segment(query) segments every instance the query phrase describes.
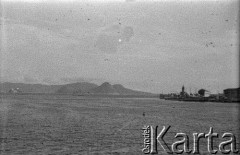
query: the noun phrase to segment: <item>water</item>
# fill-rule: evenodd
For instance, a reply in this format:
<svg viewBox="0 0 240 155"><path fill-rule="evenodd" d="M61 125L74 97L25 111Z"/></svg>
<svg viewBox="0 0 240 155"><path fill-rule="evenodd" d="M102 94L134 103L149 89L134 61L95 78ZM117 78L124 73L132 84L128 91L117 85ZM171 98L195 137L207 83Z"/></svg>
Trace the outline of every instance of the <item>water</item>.
<svg viewBox="0 0 240 155"><path fill-rule="evenodd" d="M239 103L222 103L206 102L202 103L194 102L167 101L154 98L114 98L102 97L55 95L5 95L1 96L0 114L0 134L1 146L0 154L96 154L144 154L140 151L143 147L143 138L141 129L145 125L159 126L159 131L164 126L171 125L171 129L166 136L166 140L170 145L174 140L174 135L178 132L183 132L189 135L191 148L192 144L192 132L201 132L208 133L211 126L220 136L225 132L230 132L239 137ZM207 151L207 144L204 138L200 144L200 150L202 153ZM213 147L217 148L219 143L222 139L216 139ZM159 153L163 149L159 146Z"/></svg>

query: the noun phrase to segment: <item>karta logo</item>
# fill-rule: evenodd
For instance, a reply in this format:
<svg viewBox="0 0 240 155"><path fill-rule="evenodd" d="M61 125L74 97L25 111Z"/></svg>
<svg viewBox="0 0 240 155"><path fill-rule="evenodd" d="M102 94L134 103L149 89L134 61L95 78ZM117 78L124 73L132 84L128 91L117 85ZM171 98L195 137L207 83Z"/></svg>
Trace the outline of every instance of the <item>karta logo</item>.
<svg viewBox="0 0 240 155"><path fill-rule="evenodd" d="M171 126L166 127L164 126L159 134L157 134L158 132L158 126L155 127L151 126L144 126L144 128L142 128L143 132L144 140L144 148L141 150L146 154L158 154L158 145L160 145L163 150L169 154L178 153L176 154L188 153L199 154L199 142L200 138L206 138L207 140L207 144L208 152L212 154L216 154L219 151L224 154L234 153L238 153L236 138L233 134L228 132L224 133L221 137L226 141L222 141L218 146L218 150L213 148L213 146L214 138L218 138L219 134L213 132L213 128L211 126L208 133L207 134L203 133L193 133L193 147L191 150L189 147L189 138L187 134L185 133L176 133L174 137L176 141L170 145L169 144L164 138L164 137L170 129ZM180 149L179 146L183 146Z"/></svg>

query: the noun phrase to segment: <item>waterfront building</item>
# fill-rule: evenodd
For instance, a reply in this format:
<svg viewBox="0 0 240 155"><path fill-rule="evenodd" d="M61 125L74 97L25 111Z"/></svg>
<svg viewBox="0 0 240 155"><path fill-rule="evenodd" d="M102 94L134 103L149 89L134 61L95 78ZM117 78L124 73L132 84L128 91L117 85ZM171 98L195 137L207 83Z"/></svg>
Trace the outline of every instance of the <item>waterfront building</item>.
<svg viewBox="0 0 240 155"><path fill-rule="evenodd" d="M225 89L224 92L224 96L228 98L226 99L231 102L239 102L240 100L240 88L228 88L230 89Z"/></svg>

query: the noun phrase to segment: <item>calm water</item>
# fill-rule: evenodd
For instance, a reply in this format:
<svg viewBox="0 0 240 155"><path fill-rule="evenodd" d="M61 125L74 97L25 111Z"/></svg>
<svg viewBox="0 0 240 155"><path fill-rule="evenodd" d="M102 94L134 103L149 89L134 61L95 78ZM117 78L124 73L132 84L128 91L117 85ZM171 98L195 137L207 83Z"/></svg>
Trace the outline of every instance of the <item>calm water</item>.
<svg viewBox="0 0 240 155"><path fill-rule="evenodd" d="M93 97L58 95L6 95L1 97L0 112L0 139L1 145L0 150L0 154L96 154L144 154L140 151L143 147L143 140L141 128L145 125L159 125L159 133L163 126L172 125L166 137L167 143L171 144L174 140L174 133L181 132L188 134L191 142L193 132L201 132L208 133L210 127L221 136L225 132L230 132L239 137L239 103L207 103L168 101L162 100L155 98L121 98ZM204 154L207 150L207 144L204 138L200 143L200 151ZM223 139L219 138L214 143L214 147L217 149L219 142ZM158 151L163 153L160 147Z"/></svg>

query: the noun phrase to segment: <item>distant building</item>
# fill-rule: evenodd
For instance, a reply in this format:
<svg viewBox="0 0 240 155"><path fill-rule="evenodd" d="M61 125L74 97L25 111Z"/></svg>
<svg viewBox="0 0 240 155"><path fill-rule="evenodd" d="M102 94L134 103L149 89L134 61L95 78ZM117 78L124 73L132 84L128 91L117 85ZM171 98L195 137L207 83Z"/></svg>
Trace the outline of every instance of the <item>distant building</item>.
<svg viewBox="0 0 240 155"><path fill-rule="evenodd" d="M207 90L206 89L204 96L205 97L209 97L211 94L211 92Z"/></svg>
<svg viewBox="0 0 240 155"><path fill-rule="evenodd" d="M233 88L229 89L225 89L224 92L225 97L227 97L227 100L232 102L236 102L240 101L240 88Z"/></svg>
<svg viewBox="0 0 240 155"><path fill-rule="evenodd" d="M7 92L13 94L19 93L23 93L22 92L19 88L12 88Z"/></svg>
<svg viewBox="0 0 240 155"><path fill-rule="evenodd" d="M186 91L185 93L185 88L183 84L182 89L182 91L180 93L180 97L184 97L183 98L190 96L189 95Z"/></svg>
<svg viewBox="0 0 240 155"><path fill-rule="evenodd" d="M202 97L209 97L211 93L210 91L204 89L200 89L198 92L198 94Z"/></svg>
<svg viewBox="0 0 240 155"><path fill-rule="evenodd" d="M167 95L163 94L160 94L159 98L161 99L165 99L163 98Z"/></svg>

